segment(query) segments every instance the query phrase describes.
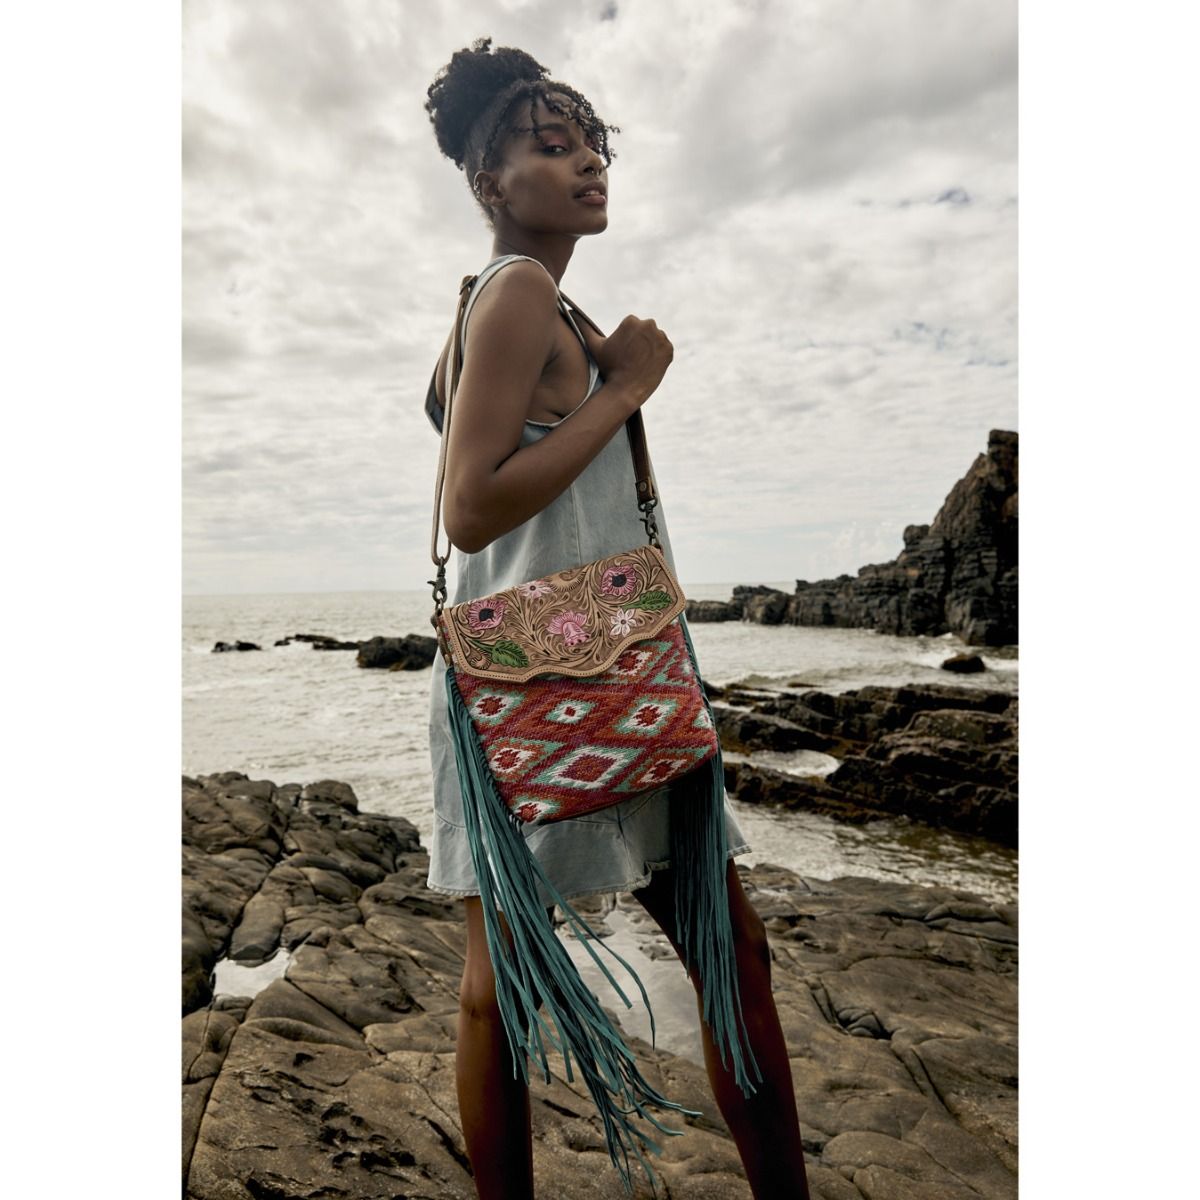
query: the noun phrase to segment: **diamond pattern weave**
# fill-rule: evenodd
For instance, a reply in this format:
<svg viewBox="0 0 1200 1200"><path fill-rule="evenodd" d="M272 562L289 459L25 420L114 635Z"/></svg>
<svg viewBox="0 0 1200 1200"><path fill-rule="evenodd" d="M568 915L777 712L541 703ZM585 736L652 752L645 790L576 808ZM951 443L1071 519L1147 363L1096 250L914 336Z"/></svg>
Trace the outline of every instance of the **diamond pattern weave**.
<svg viewBox="0 0 1200 1200"><path fill-rule="evenodd" d="M577 817L659 787L705 762L717 752L718 744L678 617L652 637L629 644L606 670L583 678L548 673L520 682L500 682L456 670L456 681L500 791L510 811L523 822L544 823Z"/></svg>

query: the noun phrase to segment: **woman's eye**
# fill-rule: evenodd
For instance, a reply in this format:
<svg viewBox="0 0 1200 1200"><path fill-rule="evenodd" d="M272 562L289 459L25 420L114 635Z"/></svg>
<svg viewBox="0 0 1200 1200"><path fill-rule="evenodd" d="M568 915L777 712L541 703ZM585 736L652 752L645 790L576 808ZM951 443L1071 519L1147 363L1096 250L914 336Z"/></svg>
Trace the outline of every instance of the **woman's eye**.
<svg viewBox="0 0 1200 1200"><path fill-rule="evenodd" d="M566 152L568 148L565 146L558 144L548 144L543 148L546 153L551 151L560 150Z"/></svg>

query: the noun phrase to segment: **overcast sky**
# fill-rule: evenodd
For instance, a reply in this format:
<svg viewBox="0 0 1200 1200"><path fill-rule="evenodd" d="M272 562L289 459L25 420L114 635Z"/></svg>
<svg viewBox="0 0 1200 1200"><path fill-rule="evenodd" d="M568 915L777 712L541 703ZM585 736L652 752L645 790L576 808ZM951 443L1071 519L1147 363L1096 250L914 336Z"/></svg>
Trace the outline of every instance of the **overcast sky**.
<svg viewBox="0 0 1200 1200"><path fill-rule="evenodd" d="M428 84L453 51L484 35L526 49L614 124L608 231L580 241L561 286L606 330L628 313L655 318L676 346L672 368L642 411L682 582L776 582L829 577L896 556L906 524L928 522L996 428L1017 429L1017 20L1012 0L481 0L443 5L383 0L185 0L183 24L184 589L186 593L425 588L437 438L421 410L429 374L453 317L459 279L490 259L491 236L458 171L439 152L423 105Z"/></svg>

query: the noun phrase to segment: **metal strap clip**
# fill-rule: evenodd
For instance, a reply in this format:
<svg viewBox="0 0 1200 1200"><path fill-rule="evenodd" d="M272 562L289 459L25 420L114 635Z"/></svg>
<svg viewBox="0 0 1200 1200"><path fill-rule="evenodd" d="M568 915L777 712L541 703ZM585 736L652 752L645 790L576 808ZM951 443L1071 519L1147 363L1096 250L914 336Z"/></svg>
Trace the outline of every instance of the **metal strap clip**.
<svg viewBox="0 0 1200 1200"><path fill-rule="evenodd" d="M658 538L658 530L653 511L658 502L656 498L638 502L638 508L644 515L640 518L646 529L650 544L661 549L661 544Z"/></svg>

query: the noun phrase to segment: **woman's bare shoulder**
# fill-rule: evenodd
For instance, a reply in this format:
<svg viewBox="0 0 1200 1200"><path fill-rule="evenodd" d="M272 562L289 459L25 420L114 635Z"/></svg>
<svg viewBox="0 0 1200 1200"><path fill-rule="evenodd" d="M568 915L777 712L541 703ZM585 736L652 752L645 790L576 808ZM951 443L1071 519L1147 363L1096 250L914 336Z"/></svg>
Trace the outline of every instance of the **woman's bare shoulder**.
<svg viewBox="0 0 1200 1200"><path fill-rule="evenodd" d="M558 290L553 280L539 263L516 259L486 279L474 300L468 318L465 340L466 355L504 356L535 344L546 355L553 337L558 306Z"/></svg>
<svg viewBox="0 0 1200 1200"><path fill-rule="evenodd" d="M473 285L479 289L469 311L464 341L466 349L490 358L510 346L514 338L525 341L533 334L537 341L549 341L558 305L558 289L553 279L540 263L526 259L516 259L504 264L480 284ZM455 328L452 324L438 359L436 393L439 406L444 406L443 380Z"/></svg>
<svg viewBox="0 0 1200 1200"><path fill-rule="evenodd" d="M476 314L482 314L494 309L510 308L514 305L526 306L533 310L551 312L558 304L558 288L546 268L534 260L522 258L511 260L500 267L481 283L476 285L479 290L471 310L471 321L476 320Z"/></svg>

